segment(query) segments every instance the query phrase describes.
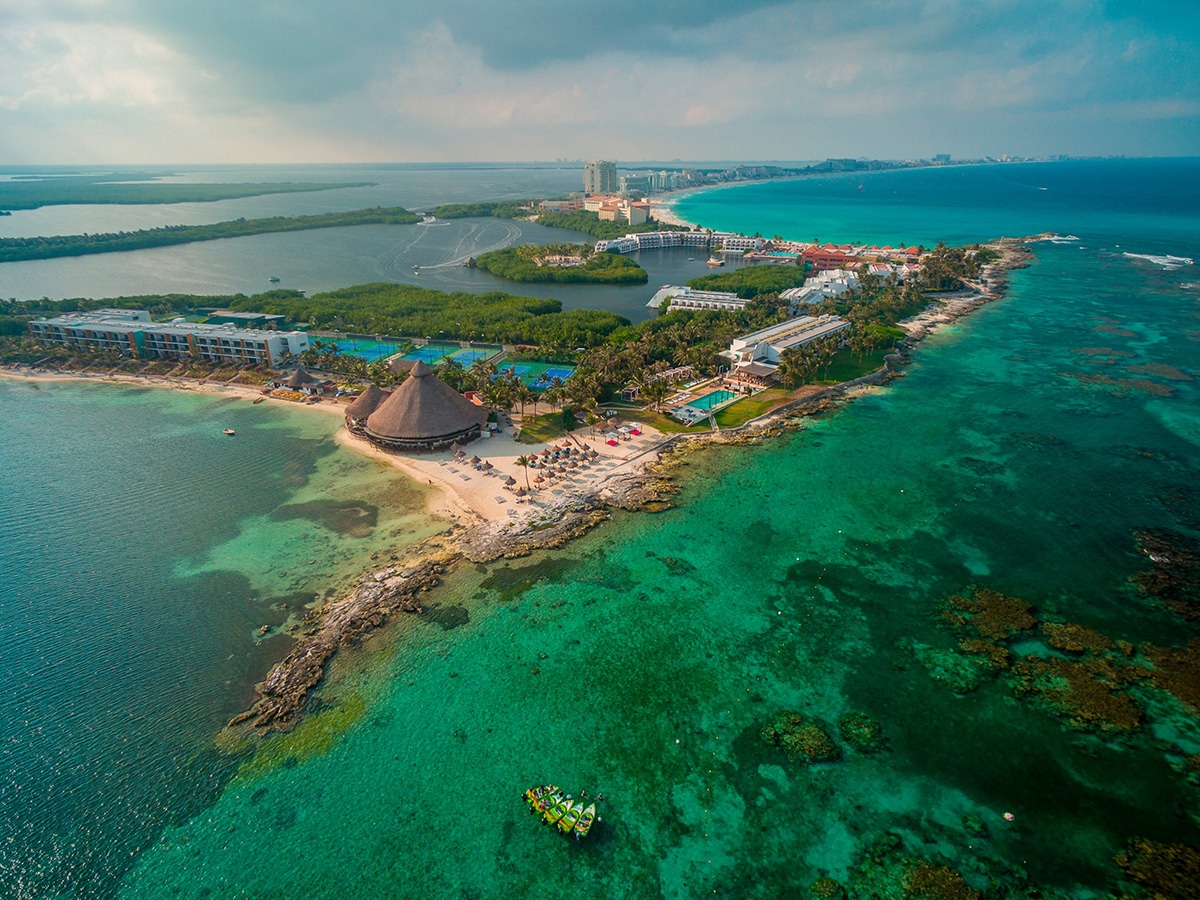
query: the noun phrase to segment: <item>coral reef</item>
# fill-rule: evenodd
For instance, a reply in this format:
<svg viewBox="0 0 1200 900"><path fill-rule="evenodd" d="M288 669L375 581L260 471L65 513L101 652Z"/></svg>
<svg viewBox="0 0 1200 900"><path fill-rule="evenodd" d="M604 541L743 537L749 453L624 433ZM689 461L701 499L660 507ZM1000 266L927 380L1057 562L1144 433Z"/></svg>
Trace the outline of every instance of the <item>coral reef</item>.
<svg viewBox="0 0 1200 900"><path fill-rule="evenodd" d="M1032 629L1038 624L1031 612L1032 606L1021 598L1009 596L988 588L976 588L968 595L954 595L947 602L962 614L964 624L972 629L984 640L999 641Z"/></svg>
<svg viewBox="0 0 1200 900"><path fill-rule="evenodd" d="M1132 580L1143 592L1160 599L1173 611L1190 622L1200 622L1200 541L1182 534L1157 531L1148 531L1138 534L1138 549L1151 560L1151 570L1134 575Z"/></svg>
<svg viewBox="0 0 1200 900"><path fill-rule="evenodd" d="M809 886L809 893L814 900L845 900L846 895L844 889L840 883L831 877L820 877Z"/></svg>
<svg viewBox="0 0 1200 900"><path fill-rule="evenodd" d="M959 642L960 648L967 653L978 655L987 666L996 671L1008 669L1011 664L1011 652L1005 647L996 643L975 639L965 639Z"/></svg>
<svg viewBox="0 0 1200 900"><path fill-rule="evenodd" d="M1052 623L1042 623L1041 630L1049 646L1058 650L1071 653L1082 653L1086 652L1099 653L1107 651L1112 645L1112 641L1101 633L1077 624L1069 623L1060 624Z"/></svg>
<svg viewBox="0 0 1200 900"><path fill-rule="evenodd" d="M814 719L797 712L784 711L779 713L767 724L760 729L760 738L767 744L781 748L791 762L802 762L806 764L835 761L842 757L842 752L821 725Z"/></svg>
<svg viewBox="0 0 1200 900"><path fill-rule="evenodd" d="M986 681L994 676L995 671L985 657L973 655L968 656L951 649L939 649L923 644L903 639L897 643L901 649L908 650L935 680L946 684L957 694L967 694L977 689Z"/></svg>
<svg viewBox="0 0 1200 900"><path fill-rule="evenodd" d="M1193 638L1185 647L1180 648L1146 645L1141 648L1142 655L1151 662L1154 667L1150 677L1154 686L1173 695L1186 704L1196 713L1200 713L1200 639Z"/></svg>
<svg viewBox="0 0 1200 900"><path fill-rule="evenodd" d="M1127 850L1116 855L1115 861L1129 879L1145 890L1144 896L1158 900L1194 900L1200 896L1200 850L1182 843L1161 844L1142 839L1132 840Z"/></svg>
<svg viewBox="0 0 1200 900"><path fill-rule="evenodd" d="M840 717L838 721L839 733L843 741L853 749L862 753L875 753L886 749L886 741L880 724L863 713L853 712Z"/></svg>
<svg viewBox="0 0 1200 900"><path fill-rule="evenodd" d="M1105 659L1074 660L1028 657L1012 667L1013 687L1018 696L1038 697L1051 711L1066 718L1071 726L1081 730L1126 731L1138 728L1144 718L1141 709L1122 688L1135 679L1147 675L1146 670L1136 666L1117 666Z"/></svg>
<svg viewBox="0 0 1200 900"><path fill-rule="evenodd" d="M905 897L915 900L980 900L981 895L970 887L959 872L946 866L923 862L907 873L904 883Z"/></svg>

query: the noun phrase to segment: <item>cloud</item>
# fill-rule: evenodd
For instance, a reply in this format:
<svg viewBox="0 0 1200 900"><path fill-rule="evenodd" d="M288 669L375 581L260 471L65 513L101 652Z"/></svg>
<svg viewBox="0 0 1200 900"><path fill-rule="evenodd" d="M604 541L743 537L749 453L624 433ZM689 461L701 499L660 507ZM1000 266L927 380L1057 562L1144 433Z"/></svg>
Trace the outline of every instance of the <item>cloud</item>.
<svg viewBox="0 0 1200 900"><path fill-rule="evenodd" d="M66 135L86 121L91 142L126 149L131 131L143 135L141 145L174 162L244 148L234 159L289 159L306 150L314 160L389 159L515 159L608 155L630 158L818 158L828 155L910 156L934 153L1129 152L1130 128L1102 128L1097 109L1134 121L1178 119L1159 136L1139 131L1144 153L1178 152L1190 137L1200 146L1200 17L1178 4L1070 0L1050 5L1040 0L857 0L756 0L741 4L668 0L632 10L598 2L446 0L439 4L344 0L335 8L316 0L212 0L187 6L150 0L10 0L0 12L0 150L28 160L40 145L36 127Z"/></svg>

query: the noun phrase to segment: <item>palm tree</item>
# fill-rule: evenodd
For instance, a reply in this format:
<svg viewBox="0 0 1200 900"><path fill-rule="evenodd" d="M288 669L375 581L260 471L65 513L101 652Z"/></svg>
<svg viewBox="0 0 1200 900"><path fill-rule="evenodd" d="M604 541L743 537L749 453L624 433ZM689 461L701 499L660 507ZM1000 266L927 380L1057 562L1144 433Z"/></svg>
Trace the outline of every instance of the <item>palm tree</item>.
<svg viewBox="0 0 1200 900"><path fill-rule="evenodd" d="M523 468L526 482L526 490L530 489L528 472L528 468L530 461L530 457L527 455L521 455L515 461L516 465Z"/></svg>
<svg viewBox="0 0 1200 900"><path fill-rule="evenodd" d="M641 388L641 392L645 399L653 403L656 411L660 411L662 401L673 392L673 388L663 379L657 379L650 382Z"/></svg>

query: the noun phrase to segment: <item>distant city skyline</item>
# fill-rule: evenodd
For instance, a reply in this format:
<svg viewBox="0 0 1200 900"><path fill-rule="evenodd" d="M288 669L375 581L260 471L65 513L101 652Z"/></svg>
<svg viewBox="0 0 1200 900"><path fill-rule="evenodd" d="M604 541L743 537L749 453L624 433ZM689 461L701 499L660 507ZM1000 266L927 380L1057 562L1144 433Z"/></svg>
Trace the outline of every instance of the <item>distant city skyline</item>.
<svg viewBox="0 0 1200 900"><path fill-rule="evenodd" d="M435 8L409 1L347 0L334 10L315 0L214 0L185 9L159 0L11 0L0 7L0 164L186 164L268 162L394 162L568 160L672 160L818 160L830 157L904 158L1075 155L1163 156L1200 154L1200 7L1168 0L1039 2L1033 0L749 1L739 4L668 0L638 10L636 23L588 5L539 0L445 0Z"/></svg>

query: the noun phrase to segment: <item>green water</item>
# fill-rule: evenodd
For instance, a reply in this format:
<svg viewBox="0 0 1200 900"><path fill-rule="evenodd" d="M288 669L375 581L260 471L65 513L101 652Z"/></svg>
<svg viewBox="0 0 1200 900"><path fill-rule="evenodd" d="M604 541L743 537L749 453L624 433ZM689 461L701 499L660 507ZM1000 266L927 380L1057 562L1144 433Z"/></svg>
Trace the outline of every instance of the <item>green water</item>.
<svg viewBox="0 0 1200 900"><path fill-rule="evenodd" d="M1040 617L1080 623L1122 640L1179 645L1190 634L1176 617L1136 592L1127 579L1147 566L1134 541L1138 529L1194 530L1200 439L1195 371L1198 297L1175 272L1129 260L1113 249L1042 245L1031 269L1014 273L1010 295L925 343L905 379L760 447L730 448L688 457L679 507L658 515L621 515L563 551L458 571L437 595L435 612L375 641L375 654L345 657L317 712L293 735L272 737L210 807L165 832L122 884L127 897L525 897L536 889L585 897L800 897L821 874L847 881L866 845L889 831L912 852L959 869L973 887L1028 880L1083 898L1114 885L1113 855L1132 837L1200 843L1196 790L1178 769L1182 756L1200 751L1200 729L1188 715L1158 715L1127 739L1098 739L1017 697L1000 679L962 696L931 674L905 642L950 649L955 641L935 615L939 600L978 584L1028 599ZM605 793L601 822L587 842L566 841L528 816L519 793L540 781ZM798 710L826 722L845 755L840 762L804 766L759 739L760 727L780 710ZM889 749L869 756L848 748L832 723L854 710L880 722Z"/></svg>
<svg viewBox="0 0 1200 900"><path fill-rule="evenodd" d="M150 845L166 823L193 816L218 794L232 764L212 751L213 734L253 699L253 685L293 646L286 630L328 591L341 592L372 564L371 555L387 556L445 526L424 514L425 491L386 466L335 446L340 417L272 402L255 405L243 397L95 383L37 383L0 379L0 407L4 414L0 484L0 644L4 649L0 671L0 897L109 896L138 851Z"/></svg>

